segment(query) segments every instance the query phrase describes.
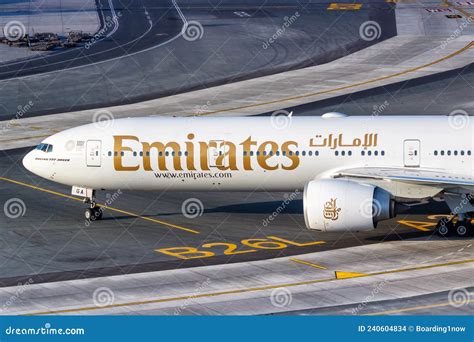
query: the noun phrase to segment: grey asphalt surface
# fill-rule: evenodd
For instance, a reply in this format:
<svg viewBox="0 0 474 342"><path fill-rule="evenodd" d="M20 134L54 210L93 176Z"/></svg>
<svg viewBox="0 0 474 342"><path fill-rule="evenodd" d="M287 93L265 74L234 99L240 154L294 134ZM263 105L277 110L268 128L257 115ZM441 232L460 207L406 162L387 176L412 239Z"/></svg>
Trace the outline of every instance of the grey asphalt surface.
<svg viewBox="0 0 474 342"><path fill-rule="evenodd" d="M110 206L127 212L119 212L109 209L105 212L103 220L87 225L83 217L84 203L58 194L69 195L70 189L35 176L25 170L21 164L21 158L29 149L0 151L0 286L13 285L32 277L36 283L40 282L147 271L152 271L271 258L417 237L436 238L432 232L425 232L400 224L393 220L383 222L372 232L335 234L310 231L305 228L300 195L293 201L267 227L263 223L282 203L286 194L260 192L250 193L208 192L204 193L140 192L123 190ZM258 238L264 239L271 236L300 243L322 241L326 243L303 247L286 243L273 250L244 246L242 240ZM396 220L406 220L436 222L425 218L429 214L450 212L444 203L432 203L425 206L413 208L411 212L398 216ZM211 257L185 260L155 251L159 249L184 246L214 253ZM181 211L182 202L190 198L197 198L204 204L204 213L196 218L186 218ZM20 199L25 205L18 218L7 217L5 209L6 202L13 199ZM235 244L237 251L255 250L251 252L225 256L224 251L234 246L223 243ZM156 220L196 230L200 234L195 234L165 225ZM98 193L98 202L103 203L108 198L113 198L102 192ZM201 247L207 243L221 243L213 246ZM139 214L141 218L133 217L130 213Z"/></svg>
<svg viewBox="0 0 474 342"><path fill-rule="evenodd" d="M227 0L216 3L199 0L177 1L178 8L169 0L113 0L113 4L123 15L118 21L120 26L113 35L96 43L89 49L80 48L59 56L52 55L43 59L12 65L0 66L0 120L8 120L19 106L34 101L34 105L27 115L47 114L117 104L124 104L270 74L322 63L341 57L395 35L396 29L393 5L380 0L365 2L363 8L357 11L331 11L326 9L330 1L308 0L300 1L278 0L235 1ZM184 25L178 7L188 22L198 22L202 27L202 37L192 42L174 34ZM382 25L382 34L380 38L371 42L363 41L359 35L359 25L368 20L375 20ZM283 33L279 33L286 20L292 22ZM272 44L269 40L272 36L276 37ZM290 19L298 13L297 19Z"/></svg>
<svg viewBox="0 0 474 342"><path fill-rule="evenodd" d="M333 111L345 113L349 115L447 115L457 110L463 110L470 115L474 115L474 102L473 98L474 90L474 63L466 67L432 75L395 83L387 86L379 87L346 95L335 97L330 99L287 108L288 111L293 111L295 115L320 115L324 113ZM265 113L264 116L272 113Z"/></svg>

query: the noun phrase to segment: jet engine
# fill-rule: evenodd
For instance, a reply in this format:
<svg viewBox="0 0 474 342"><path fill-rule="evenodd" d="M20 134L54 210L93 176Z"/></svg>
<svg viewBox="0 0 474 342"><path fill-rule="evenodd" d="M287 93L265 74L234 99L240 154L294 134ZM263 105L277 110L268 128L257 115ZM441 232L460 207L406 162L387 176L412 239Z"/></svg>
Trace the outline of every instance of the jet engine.
<svg viewBox="0 0 474 342"><path fill-rule="evenodd" d="M374 229L379 221L389 219L395 216L395 203L390 193L378 187L368 184L359 183L347 180L328 179L311 181L305 186L303 202L305 222L307 227L311 229L328 232L347 231L357 231L370 230Z"/></svg>

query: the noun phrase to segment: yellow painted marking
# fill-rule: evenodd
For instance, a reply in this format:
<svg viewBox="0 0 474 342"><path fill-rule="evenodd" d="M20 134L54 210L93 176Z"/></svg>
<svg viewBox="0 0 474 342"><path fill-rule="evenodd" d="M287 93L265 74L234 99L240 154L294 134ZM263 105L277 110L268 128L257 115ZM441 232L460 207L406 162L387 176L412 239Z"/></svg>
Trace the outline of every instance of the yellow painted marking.
<svg viewBox="0 0 474 342"><path fill-rule="evenodd" d="M309 262L301 260L294 258L290 258L291 261L302 264L310 266L316 268L326 270L327 268L323 266L319 265Z"/></svg>
<svg viewBox="0 0 474 342"><path fill-rule="evenodd" d="M368 274L363 273L347 272L335 271L335 278L338 279L346 279L351 278L368 276Z"/></svg>
<svg viewBox="0 0 474 342"><path fill-rule="evenodd" d="M332 3L328 6L327 10L357 10L361 9L362 5L363 4L358 3L354 4L346 3Z"/></svg>
<svg viewBox="0 0 474 342"><path fill-rule="evenodd" d="M339 279L331 277L333 278L327 278L304 281L284 284L263 286L215 292L192 295L193 298L206 298L227 295L262 291L285 287L291 287L336 281L343 281L346 279ZM185 300L189 298L189 294L185 296L162 298L113 304L101 307L95 306L83 307L68 309L37 312L32 313L28 315L64 314L73 312L90 311L111 308L150 304ZM455 261L439 264L434 264L414 267L402 269L398 269L365 274L364 277L404 272L455 265L471 263L474 263L474 259Z"/></svg>
<svg viewBox="0 0 474 342"><path fill-rule="evenodd" d="M177 225L144 216L116 208L101 204L96 204L100 207L103 207L109 210L120 213L130 216L136 217L144 220L156 223L172 228L178 229L192 233L199 234L200 232L192 229ZM18 185L24 186L32 189L47 193L61 197L70 199L82 202L81 198L76 197L51 190L39 187L29 184L4 177L0 177L0 181L1 180Z"/></svg>
<svg viewBox="0 0 474 342"><path fill-rule="evenodd" d="M436 225L436 223L430 222L416 221L402 220L397 221L397 222L403 225L411 227L425 232L433 230L428 227L435 227Z"/></svg>
<svg viewBox="0 0 474 342"><path fill-rule="evenodd" d="M268 238L285 243L291 245L295 246L302 247L317 245L327 243L324 241L316 241L304 243L300 243L282 238L274 236L267 236Z"/></svg>
<svg viewBox="0 0 474 342"><path fill-rule="evenodd" d="M386 315L394 314L399 313L406 312L415 311L432 308L441 307L451 306L453 303L456 304L456 302L451 303L449 302L443 302L445 303L440 303L428 305L411 307L399 309L391 310L384 311L366 314L364 314L365 316ZM474 302L474 299L471 299L464 302L462 302L466 304Z"/></svg>
<svg viewBox="0 0 474 342"><path fill-rule="evenodd" d="M217 110L199 114L197 116L207 116L220 113L234 111L244 109L257 107L291 101L331 93L356 87L370 84L411 73L440 63L460 54L474 46L474 40L462 48L446 56L429 63L424 64L420 66L408 69L407 70L369 80L348 85L306 94L270 101L247 105L239 106ZM196 116L195 114L187 116Z"/></svg>

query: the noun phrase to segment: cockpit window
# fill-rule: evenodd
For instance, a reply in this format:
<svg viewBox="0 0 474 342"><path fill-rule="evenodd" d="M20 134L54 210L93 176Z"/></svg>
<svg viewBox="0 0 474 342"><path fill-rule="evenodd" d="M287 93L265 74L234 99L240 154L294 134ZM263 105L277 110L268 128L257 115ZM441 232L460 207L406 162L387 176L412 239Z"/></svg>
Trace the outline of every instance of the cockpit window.
<svg viewBox="0 0 474 342"><path fill-rule="evenodd" d="M41 144L37 145L36 150L40 150L48 153L53 151L53 145L49 144L39 143Z"/></svg>

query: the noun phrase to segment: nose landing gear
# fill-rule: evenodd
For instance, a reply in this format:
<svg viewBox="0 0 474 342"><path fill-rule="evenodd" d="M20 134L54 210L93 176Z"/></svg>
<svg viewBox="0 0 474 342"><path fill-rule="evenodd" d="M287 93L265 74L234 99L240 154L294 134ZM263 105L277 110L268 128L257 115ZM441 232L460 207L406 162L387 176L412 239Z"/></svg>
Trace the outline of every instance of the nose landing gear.
<svg viewBox="0 0 474 342"><path fill-rule="evenodd" d="M91 221L101 220L103 213L103 207L97 205L95 201L95 191L96 190L92 191L92 195L89 197L84 198L84 203L88 205L90 207L85 209L84 214L86 220Z"/></svg>

